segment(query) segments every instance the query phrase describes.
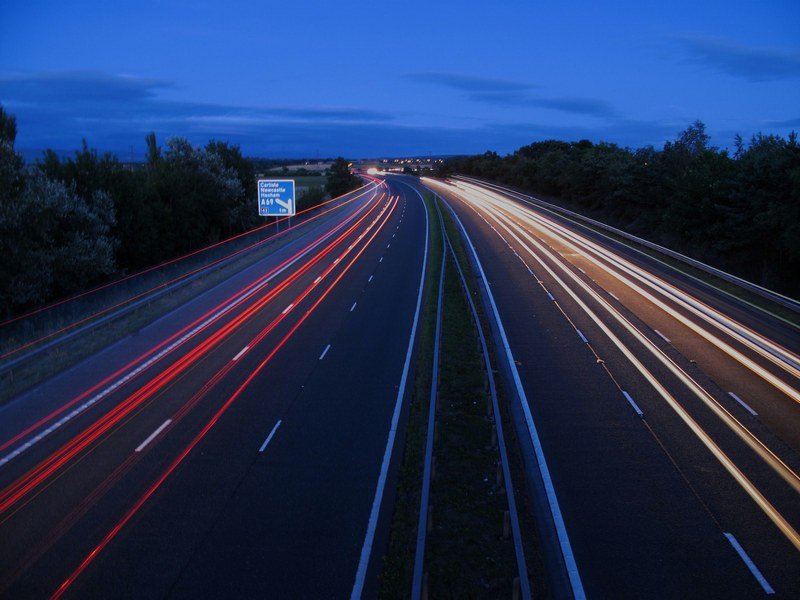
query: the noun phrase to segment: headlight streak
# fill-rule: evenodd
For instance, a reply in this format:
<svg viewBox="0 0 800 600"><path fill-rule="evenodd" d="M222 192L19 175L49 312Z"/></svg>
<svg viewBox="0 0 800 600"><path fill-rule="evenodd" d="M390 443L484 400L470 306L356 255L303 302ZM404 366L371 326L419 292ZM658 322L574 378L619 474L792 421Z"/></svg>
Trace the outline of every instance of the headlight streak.
<svg viewBox="0 0 800 600"><path fill-rule="evenodd" d="M500 195L470 184L459 183L455 185L460 189L481 194L491 201L499 208L521 218L536 228L537 224L547 229L558 239L559 234L576 242L609 262L659 291L695 315L726 333L796 377L800 377L800 356L766 338L759 333L732 319L652 274L553 220L538 214L532 208L522 206L514 202L509 202ZM619 277L605 265L593 260L593 262L614 276ZM592 258L581 253L585 258Z"/></svg>
<svg viewBox="0 0 800 600"><path fill-rule="evenodd" d="M587 218L588 226L576 217L576 213L569 215L570 211L565 210L561 212L542 200L485 181L475 180L481 185L493 190L498 190L508 197L534 208L543 213L548 213L573 224L580 228L587 228L600 237L612 242L618 241L611 235L595 228L598 222ZM771 311L740 296L731 293L702 278L685 271L677 269L683 277L714 289L718 293L733 299L737 302L749 307L757 312L763 313L778 321L793 328L798 328L797 324L792 322L781 315ZM768 297L773 296L779 300L786 300L795 305L800 304L792 299L737 277L731 276L735 280L739 279L746 286L750 286L768 293ZM673 269L673 266L655 256L632 247L633 251L654 261L669 269ZM712 267L708 267L711 274L718 270ZM459 180L471 180L471 178L459 176ZM623 235L627 235L624 231L616 230ZM722 271L719 277L727 274ZM648 243L646 239L641 242ZM690 261L694 260L685 256ZM609 228L613 232L615 228ZM636 240L635 236L631 237Z"/></svg>
<svg viewBox="0 0 800 600"><path fill-rule="evenodd" d="M498 224L538 262L604 333L674 411L794 546L800 551L800 536L797 532L702 428L669 392L603 322L531 247L526 244L512 229L514 229L554 263L570 278L630 333L716 414L783 479L796 491L800 493L800 478L729 413L711 396L611 305L576 275L538 241L534 239L521 227L506 217L498 216L494 210L487 209L485 200L462 191L460 200L477 213L479 208Z"/></svg>
<svg viewBox="0 0 800 600"><path fill-rule="evenodd" d="M794 377L800 377L800 369L796 368L800 358L789 351L760 336L757 344L740 333L737 329L748 329L716 312L717 318L710 317L707 313L711 309L672 286L621 258L578 236L561 226L506 202L502 203L492 198L491 202L495 207L523 220L538 231L553 237L629 287L746 367L795 401L800 403L800 392L775 376L713 334L679 313L633 282L594 257L601 257L626 273L644 283L658 287L662 293L693 314L716 326L720 326L720 321L726 321L731 325L723 327L724 331L751 349L772 362ZM756 332L751 332L751 336L757 336ZM581 249L587 250L593 254L588 254ZM698 305L706 309L701 310Z"/></svg>

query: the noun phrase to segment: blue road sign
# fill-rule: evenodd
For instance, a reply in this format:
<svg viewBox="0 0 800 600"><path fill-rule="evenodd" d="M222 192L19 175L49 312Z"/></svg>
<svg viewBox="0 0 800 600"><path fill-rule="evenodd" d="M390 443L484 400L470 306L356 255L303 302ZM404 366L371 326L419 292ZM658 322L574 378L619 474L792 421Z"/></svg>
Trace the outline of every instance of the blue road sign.
<svg viewBox="0 0 800 600"><path fill-rule="evenodd" d="M260 216L290 216L295 214L296 207L295 200L295 180L258 180L258 210Z"/></svg>

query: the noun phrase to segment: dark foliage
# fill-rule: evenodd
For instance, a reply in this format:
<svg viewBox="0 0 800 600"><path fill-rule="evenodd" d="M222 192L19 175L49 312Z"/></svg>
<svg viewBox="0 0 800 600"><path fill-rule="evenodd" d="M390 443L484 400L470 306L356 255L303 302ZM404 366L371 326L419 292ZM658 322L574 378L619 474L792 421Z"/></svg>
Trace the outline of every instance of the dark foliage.
<svg viewBox="0 0 800 600"><path fill-rule="evenodd" d="M0 314L10 314L80 290L117 274L138 270L257 226L255 174L252 162L242 156L239 147L213 140L204 148L195 148L182 138L171 139L164 150L158 146L154 133L147 136L147 160L144 166L123 165L113 154L99 155L85 144L71 157L62 159L49 149L33 168L27 169L14 148L17 122L0 107L0 253L4 257L0 267Z"/></svg>
<svg viewBox="0 0 800 600"><path fill-rule="evenodd" d="M786 138L756 134L746 146L738 135L734 156L711 146L703 124L698 120L660 150L649 147L633 150L606 143L545 141L526 146L503 158L492 152L481 155L447 159L438 174L462 173L492 180L558 199L635 234L667 246L781 292L797 296L800 291L800 167L800 150L795 133Z"/></svg>
<svg viewBox="0 0 800 600"><path fill-rule="evenodd" d="M347 160L341 157L333 161L328 173L328 179L326 189L331 197L336 197L346 193L360 186L362 181L356 176L352 174Z"/></svg>

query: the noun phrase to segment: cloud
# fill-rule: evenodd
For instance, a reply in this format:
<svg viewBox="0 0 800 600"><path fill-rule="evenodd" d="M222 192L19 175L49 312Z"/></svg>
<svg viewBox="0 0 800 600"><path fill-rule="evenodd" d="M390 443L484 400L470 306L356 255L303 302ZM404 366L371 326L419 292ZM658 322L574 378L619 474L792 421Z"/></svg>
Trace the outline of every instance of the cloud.
<svg viewBox="0 0 800 600"><path fill-rule="evenodd" d="M770 127L783 128L800 127L800 117L785 120L769 121L765 124Z"/></svg>
<svg viewBox="0 0 800 600"><path fill-rule="evenodd" d="M601 117L613 117L617 116L617 112L605 101L599 99L583 98L543 98L541 99L534 99L533 103L537 106L574 114L582 114Z"/></svg>
<svg viewBox="0 0 800 600"><path fill-rule="evenodd" d="M390 122L345 122L325 120L311 121L290 120L272 121L232 117L226 121L202 118L169 123L158 122L148 129L142 129L141 124L122 121L107 127L91 127L87 142L100 151L111 151L126 159L141 160L145 155L144 133L154 131L160 143L175 135L186 137L191 143L201 145L213 138L240 145L244 154L252 156L294 157L328 156L369 157L415 155L473 154L493 150L503 154L536 141L546 139L608 141L635 147L645 144L661 145L681 128L673 124L629 123L617 126L612 124L597 127L574 125L561 126L538 122L494 123L463 127L413 126ZM87 129L76 128L60 134L57 139L72 141L68 144L54 145L49 129L34 127L21 123L17 146L30 161L40 158L42 149L49 147L66 154L78 146Z"/></svg>
<svg viewBox="0 0 800 600"><path fill-rule="evenodd" d="M483 92L469 94L470 99L479 102L491 104L526 107L539 107L569 113L609 118L616 117L617 113L610 104L603 100L598 99L567 97L543 98L530 94L516 92L506 93Z"/></svg>
<svg viewBox="0 0 800 600"><path fill-rule="evenodd" d="M132 122L145 129L153 124L181 121L189 122L198 121L227 123L273 120L334 121L356 122L367 121L387 121L394 118L390 113L355 107L279 107L239 106L168 100L159 95L162 90L176 88L172 82L154 79L87 71L0 74L0 97L10 110L29 115L35 115L42 120L60 121L62 125L67 121L100 123L104 121L110 124L119 121Z"/></svg>
<svg viewBox="0 0 800 600"><path fill-rule="evenodd" d="M394 119L394 116L388 113L369 109L343 107L345 108L335 107L285 108L277 107L273 108L254 109L255 111L265 115L298 119L321 120L342 120L365 121L385 121Z"/></svg>
<svg viewBox="0 0 800 600"><path fill-rule="evenodd" d="M800 54L784 52L770 49L748 47L719 39L686 36L678 38L688 52L691 61L707 65L727 74L753 82L759 82L792 79L800 77Z"/></svg>
<svg viewBox="0 0 800 600"><path fill-rule="evenodd" d="M153 97L158 90L173 87L170 81L126 75L115 75L94 71L65 71L60 72L26 73L8 73L0 75L0 88L4 95L14 95L29 99L38 99L43 91L59 94L70 99L76 99L96 97L113 100L144 99Z"/></svg>
<svg viewBox="0 0 800 600"><path fill-rule="evenodd" d="M546 118L507 123L466 122L461 127L413 126L401 123L389 113L358 107L267 107L215 105L162 99L162 92L178 87L168 81L98 73L77 72L51 74L0 74L0 97L6 109L18 118L17 146L29 159L38 158L45 147L67 152L78 147L82 138L99 151L113 151L124 157L143 158L145 133L153 130L162 143L171 136L183 136L196 145L214 138L236 143L249 155L298 157L343 155L355 157L427 154L479 153L491 149L504 154L541 139L608 141L635 147L650 143L658 146L681 130L686 124L637 122L615 115L593 126L575 118L568 125L553 125ZM579 114L602 116L613 115L613 110L602 100L587 98L538 98L528 90L460 90L464 95L493 94L492 102L526 102L530 105Z"/></svg>
<svg viewBox="0 0 800 600"><path fill-rule="evenodd" d="M670 122L619 119L603 125L596 126L586 125L555 125L538 122L499 123L486 125L486 130L496 138L511 136L524 140L514 148L540 140L554 139L565 141L575 141L586 139L596 142L606 142L634 148L650 145L658 147L671 138L680 127Z"/></svg>
<svg viewBox="0 0 800 600"><path fill-rule="evenodd" d="M537 86L531 84L509 80L438 72L424 72L405 75L406 79L419 83L432 84L467 92L484 92L503 93L524 91L533 89Z"/></svg>
<svg viewBox="0 0 800 600"><path fill-rule="evenodd" d="M609 118L618 116L616 112L607 102L598 99L562 97L550 98L542 98L533 93L541 86L516 81L438 72L411 73L404 77L414 82L437 85L463 92L465 97L472 101L496 106L544 108L569 113Z"/></svg>
<svg viewBox="0 0 800 600"><path fill-rule="evenodd" d="M532 97L528 92L512 91L482 91L480 92L473 92L468 94L467 98L473 101L491 105L504 106L530 106Z"/></svg>
<svg viewBox="0 0 800 600"><path fill-rule="evenodd" d="M174 136L184 136L194 143L204 143L210 138L248 141L253 152L258 152L260 140L270 139L269 147L280 153L272 141L283 135L283 148L299 148L307 132L324 132L326 124L342 135L363 124L389 123L395 118L392 114L367 108L326 106L289 107L283 106L239 106L170 100L161 97L161 92L176 87L172 82L131 76L82 71L53 73L0 73L0 100L6 109L17 117L18 125L17 147L26 150L26 157L37 156L45 147L60 150L77 146L83 137L97 149L114 151L129 156L130 147L139 147L145 133L155 131L161 140ZM315 136L305 147L320 148L331 143Z"/></svg>

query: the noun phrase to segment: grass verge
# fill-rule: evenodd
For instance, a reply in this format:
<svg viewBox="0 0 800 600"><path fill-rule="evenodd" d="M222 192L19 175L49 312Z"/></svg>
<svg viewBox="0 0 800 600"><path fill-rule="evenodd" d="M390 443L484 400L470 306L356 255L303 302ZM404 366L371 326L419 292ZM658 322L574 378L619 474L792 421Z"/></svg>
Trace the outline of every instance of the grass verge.
<svg viewBox="0 0 800 600"><path fill-rule="evenodd" d="M301 231L294 231L275 240L268 241L262 246L252 251L244 253L235 260L183 285L151 302L145 304L82 335L58 345L36 357L0 375L0 405L45 380L72 366L108 346L139 330L193 298L207 291L279 249L300 235ZM52 330L57 329L67 323L53 323ZM149 285L157 285L160 281L151 281Z"/></svg>

